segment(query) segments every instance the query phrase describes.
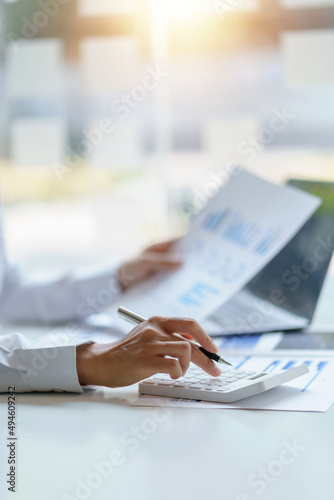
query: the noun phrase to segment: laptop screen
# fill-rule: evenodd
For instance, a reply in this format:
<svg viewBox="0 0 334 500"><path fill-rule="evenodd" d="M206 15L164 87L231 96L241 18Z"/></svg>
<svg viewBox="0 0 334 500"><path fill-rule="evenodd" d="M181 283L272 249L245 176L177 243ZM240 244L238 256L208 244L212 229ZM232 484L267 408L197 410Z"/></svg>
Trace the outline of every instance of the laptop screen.
<svg viewBox="0 0 334 500"><path fill-rule="evenodd" d="M298 180L290 180L288 184L316 195L323 199L323 204L282 251L246 286L246 290L259 297L268 300L274 289L279 301L280 307L294 314L311 320L313 316L332 256L334 245L334 183L328 183Z"/></svg>

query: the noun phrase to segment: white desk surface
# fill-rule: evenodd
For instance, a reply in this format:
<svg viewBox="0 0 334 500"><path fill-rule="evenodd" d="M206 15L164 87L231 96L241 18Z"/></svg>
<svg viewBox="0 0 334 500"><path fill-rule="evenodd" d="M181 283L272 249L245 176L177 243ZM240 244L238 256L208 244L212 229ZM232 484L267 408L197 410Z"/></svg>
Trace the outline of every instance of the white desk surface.
<svg viewBox="0 0 334 500"><path fill-rule="evenodd" d="M169 416L162 410L158 414L154 408L137 408L128 406L129 397L136 395L136 388L124 390L100 390L87 392L83 395L61 394L27 394L18 396L17 419L18 451L18 489L15 495L6 491L4 473L7 469L6 432L7 394L0 396L0 498L58 500L88 499L111 500L170 500L174 499L251 500L259 498L266 500L313 500L331 497L333 489L334 439L334 406L325 414L227 410L204 410L173 409ZM329 280L326 286L316 319L318 325L333 321L331 306L334 298L334 280ZM96 474L95 465L110 460L110 455L118 450L121 454L121 463L115 466L108 478ZM88 482L95 488L76 492L76 479ZM283 451L287 442L303 448L293 454ZM264 468L265 479L258 482ZM140 435L134 437L139 428Z"/></svg>

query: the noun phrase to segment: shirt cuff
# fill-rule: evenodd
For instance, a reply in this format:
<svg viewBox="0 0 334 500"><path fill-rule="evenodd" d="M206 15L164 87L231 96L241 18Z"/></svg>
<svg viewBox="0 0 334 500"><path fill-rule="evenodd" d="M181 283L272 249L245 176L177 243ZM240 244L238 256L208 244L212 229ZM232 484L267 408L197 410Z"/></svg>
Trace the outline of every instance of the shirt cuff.
<svg viewBox="0 0 334 500"><path fill-rule="evenodd" d="M24 384L31 391L35 391L44 392L48 391L82 393L83 391L79 381L76 366L76 345L69 345L65 346L60 346L34 349L22 351L25 369L22 373L21 377Z"/></svg>
<svg viewBox="0 0 334 500"><path fill-rule="evenodd" d="M8 374L15 384L17 392L47 392L51 391L58 392L65 392L82 393L83 391L79 381L76 366L76 347L85 343L92 343L90 342L78 342L72 341L63 346L56 337L48 336L48 338L40 339L36 342L30 342L20 334L14 334L10 336L7 346L7 354L2 364L7 366Z"/></svg>

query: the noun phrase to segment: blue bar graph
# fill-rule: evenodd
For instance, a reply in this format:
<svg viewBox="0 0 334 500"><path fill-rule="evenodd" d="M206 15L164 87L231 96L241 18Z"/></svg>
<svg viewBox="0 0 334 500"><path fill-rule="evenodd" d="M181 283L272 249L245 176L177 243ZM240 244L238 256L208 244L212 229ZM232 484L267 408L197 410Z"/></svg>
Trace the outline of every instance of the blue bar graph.
<svg viewBox="0 0 334 500"><path fill-rule="evenodd" d="M328 365L328 361L321 361L323 362L319 362L317 368L317 372L304 388L300 391L302 392L305 392L311 385L321 373L326 367Z"/></svg>
<svg viewBox="0 0 334 500"><path fill-rule="evenodd" d="M276 361L272 361L265 370L262 371L266 373L271 373L278 367L281 362L281 360L274 360Z"/></svg>
<svg viewBox="0 0 334 500"><path fill-rule="evenodd" d="M206 299L211 297L213 295L215 296L219 294L219 291L213 287L203 282L199 282L193 286L179 298L182 304L189 306L196 306L200 307Z"/></svg>
<svg viewBox="0 0 334 500"><path fill-rule="evenodd" d="M287 370L295 366L296 365L296 361L290 361L281 369L286 370Z"/></svg>
<svg viewBox="0 0 334 500"><path fill-rule="evenodd" d="M226 229L223 233L223 237L228 240L240 246L245 247L251 245L254 240L258 235L260 230L258 226L245 220L240 216L236 214Z"/></svg>
<svg viewBox="0 0 334 500"><path fill-rule="evenodd" d="M238 365L234 366L234 369L237 370L241 368L251 357L252 356L249 356L245 358L241 360L241 361Z"/></svg>
<svg viewBox="0 0 334 500"><path fill-rule="evenodd" d="M201 301L197 300L193 297L192 297L190 293L186 293L188 294L184 294L180 299L181 303L188 306L196 306L201 307L202 303Z"/></svg>
<svg viewBox="0 0 334 500"><path fill-rule="evenodd" d="M223 210L212 212L206 217L203 223L204 227L211 232L212 232L216 231L221 224L231 212L227 209Z"/></svg>
<svg viewBox="0 0 334 500"><path fill-rule="evenodd" d="M266 233L266 234L256 246L254 250L256 254L262 255L268 252L272 245L277 239L279 237L280 231L278 230L271 230Z"/></svg>

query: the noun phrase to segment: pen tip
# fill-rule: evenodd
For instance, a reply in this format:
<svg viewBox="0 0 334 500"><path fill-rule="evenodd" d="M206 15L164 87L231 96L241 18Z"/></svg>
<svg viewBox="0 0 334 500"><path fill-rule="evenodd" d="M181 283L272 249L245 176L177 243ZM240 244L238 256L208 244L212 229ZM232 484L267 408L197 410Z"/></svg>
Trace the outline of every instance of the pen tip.
<svg viewBox="0 0 334 500"><path fill-rule="evenodd" d="M221 358L220 362L232 367L233 367L233 365L225 360L224 360Z"/></svg>

